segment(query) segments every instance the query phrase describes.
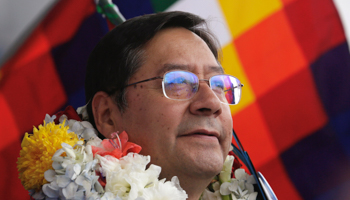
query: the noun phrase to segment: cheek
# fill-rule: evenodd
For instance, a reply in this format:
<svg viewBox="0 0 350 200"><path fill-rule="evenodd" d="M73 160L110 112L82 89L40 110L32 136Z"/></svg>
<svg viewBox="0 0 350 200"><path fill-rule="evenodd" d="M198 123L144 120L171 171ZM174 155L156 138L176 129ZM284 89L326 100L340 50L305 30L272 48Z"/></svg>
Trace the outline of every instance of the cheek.
<svg viewBox="0 0 350 200"><path fill-rule="evenodd" d="M232 136L233 122L231 113L229 108L226 109L225 107L223 108L227 110L224 110L222 119L223 127L225 127L226 138L225 139L225 144L227 147L227 152L230 147L232 140Z"/></svg>
<svg viewBox="0 0 350 200"><path fill-rule="evenodd" d="M160 133L163 135L167 133L173 133L177 132L177 128L181 122L183 115L179 112L178 112L180 109L175 107L172 105L167 104L155 103L155 105L159 105L153 108L154 113L153 111L152 117L153 117L151 125L155 130L153 131L159 131L164 133Z"/></svg>
<svg viewBox="0 0 350 200"><path fill-rule="evenodd" d="M131 111L129 117L132 121L137 120L136 124L142 125L145 130L149 128L153 129L157 128L161 130L169 130L171 129L170 125L174 122L176 123L174 116L179 114L178 111L179 109L168 99L161 92L154 90L147 90L141 85L136 88L136 89L134 94L128 96L128 110Z"/></svg>
<svg viewBox="0 0 350 200"><path fill-rule="evenodd" d="M223 107L222 117L221 121L222 119L222 122L225 126L226 127L229 129L232 129L233 123L231 112L229 107L227 108L228 107Z"/></svg>

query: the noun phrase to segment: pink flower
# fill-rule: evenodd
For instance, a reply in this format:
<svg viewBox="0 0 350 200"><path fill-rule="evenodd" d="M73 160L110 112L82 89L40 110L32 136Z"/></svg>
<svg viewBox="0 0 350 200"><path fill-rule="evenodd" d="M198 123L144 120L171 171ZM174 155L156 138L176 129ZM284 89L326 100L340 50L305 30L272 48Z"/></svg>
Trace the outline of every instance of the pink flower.
<svg viewBox="0 0 350 200"><path fill-rule="evenodd" d="M131 142L128 142L128 136L127 134L124 130L120 135L119 133L120 145L118 140L116 139L104 139L101 143L101 147L92 146L92 150L94 157L96 153L97 154L102 155L100 156L110 155L118 159L119 159L124 156L131 152L134 153L139 153L141 150L141 146L138 145Z"/></svg>

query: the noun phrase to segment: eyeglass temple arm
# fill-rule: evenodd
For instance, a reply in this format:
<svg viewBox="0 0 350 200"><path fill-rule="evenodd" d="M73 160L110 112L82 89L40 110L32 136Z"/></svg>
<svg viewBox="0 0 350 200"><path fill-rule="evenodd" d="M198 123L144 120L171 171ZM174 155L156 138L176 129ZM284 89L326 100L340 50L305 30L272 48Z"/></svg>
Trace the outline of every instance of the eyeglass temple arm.
<svg viewBox="0 0 350 200"><path fill-rule="evenodd" d="M138 84L139 83L145 82L158 79L163 79L163 77L155 77L148 79L133 83L129 84L124 87L126 87Z"/></svg>

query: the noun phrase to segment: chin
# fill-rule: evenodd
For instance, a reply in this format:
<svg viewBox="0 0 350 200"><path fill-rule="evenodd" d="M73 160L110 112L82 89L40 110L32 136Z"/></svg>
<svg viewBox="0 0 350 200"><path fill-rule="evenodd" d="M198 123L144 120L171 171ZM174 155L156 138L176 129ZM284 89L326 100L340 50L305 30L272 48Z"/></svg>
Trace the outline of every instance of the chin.
<svg viewBox="0 0 350 200"><path fill-rule="evenodd" d="M199 157L197 157L193 164L193 171L197 174L201 176L203 176L203 178L207 178L211 177L211 178L220 173L223 167L223 164L225 160L222 155L221 153L220 155L216 154L217 155L211 154L209 157L208 154L206 154Z"/></svg>

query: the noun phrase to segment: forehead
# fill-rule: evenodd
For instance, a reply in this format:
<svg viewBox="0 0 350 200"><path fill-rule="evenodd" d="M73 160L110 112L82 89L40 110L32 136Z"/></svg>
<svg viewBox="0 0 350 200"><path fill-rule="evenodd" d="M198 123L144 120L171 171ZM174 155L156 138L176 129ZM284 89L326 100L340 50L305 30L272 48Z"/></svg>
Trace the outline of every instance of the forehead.
<svg viewBox="0 0 350 200"><path fill-rule="evenodd" d="M206 43L198 36L194 33L184 28L169 28L160 31L148 42L145 48L145 61L142 68L156 75L164 74L166 71L177 70L182 70L191 71L198 74L219 73L223 73L223 70Z"/></svg>

